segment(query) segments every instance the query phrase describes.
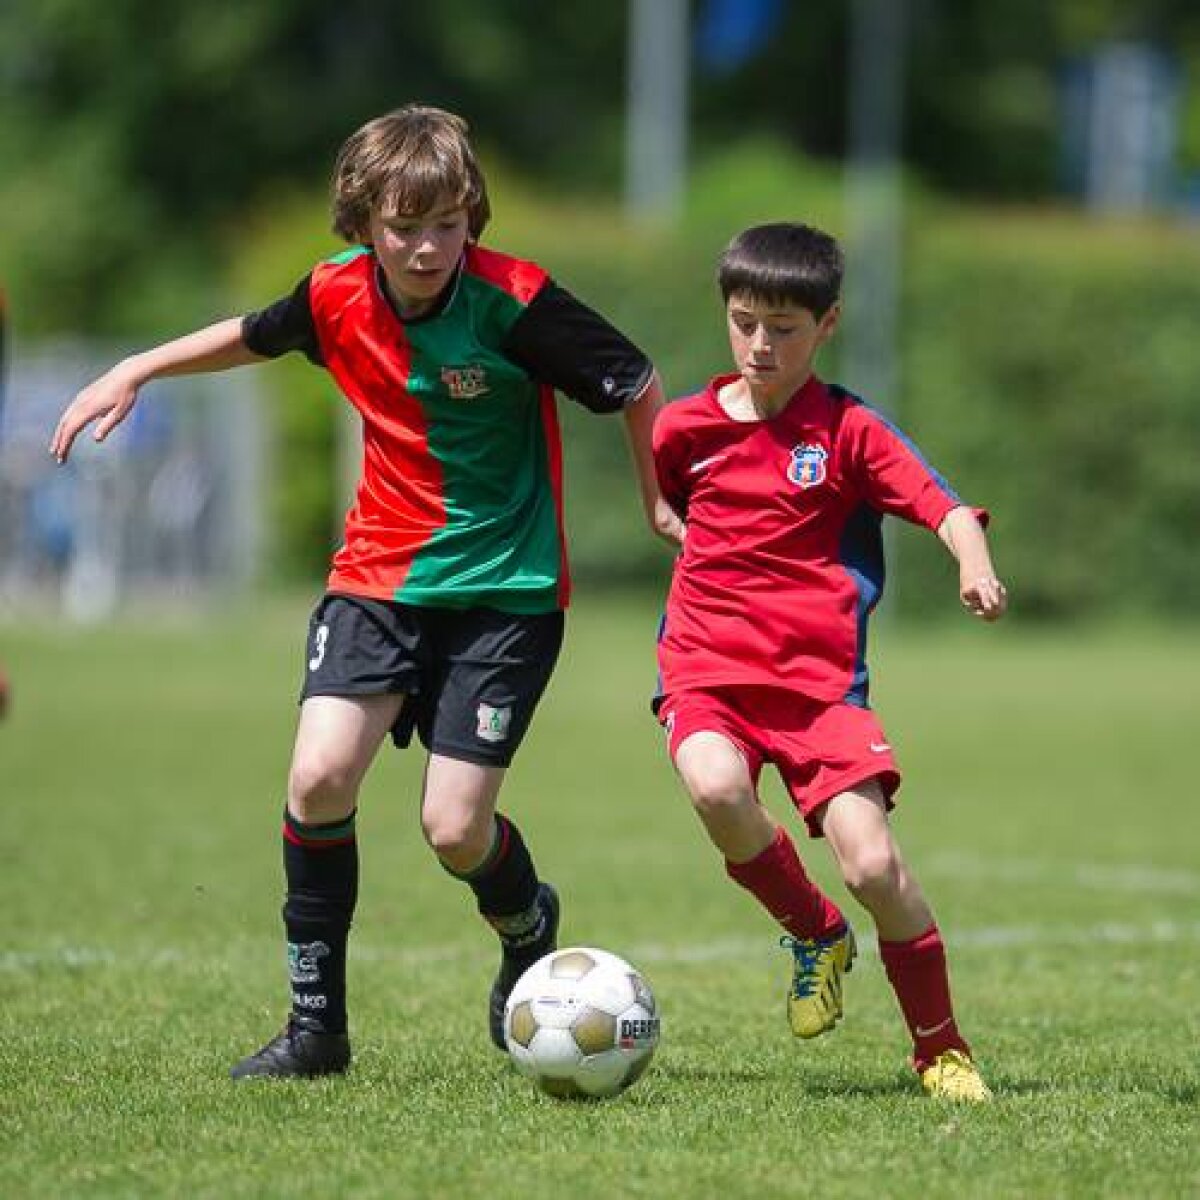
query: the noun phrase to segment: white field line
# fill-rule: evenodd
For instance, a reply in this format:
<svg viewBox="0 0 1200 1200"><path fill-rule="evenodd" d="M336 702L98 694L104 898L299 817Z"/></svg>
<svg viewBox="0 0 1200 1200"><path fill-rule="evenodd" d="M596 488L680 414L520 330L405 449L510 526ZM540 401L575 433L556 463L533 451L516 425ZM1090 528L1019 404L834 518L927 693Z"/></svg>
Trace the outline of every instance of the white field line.
<svg viewBox="0 0 1200 1200"><path fill-rule="evenodd" d="M1155 920L1144 924L1105 922L1089 926L1069 925L1022 925L951 929L946 936L951 953L992 950L998 948L1090 947L1120 945L1200 943L1200 921ZM119 951L97 947L62 945L35 950L0 952L0 974L16 974L50 969L70 972L192 969L213 970L213 957L171 947L142 950ZM650 942L636 943L622 950L635 964L694 964L765 959L774 949L772 938L768 937L740 937L685 944ZM427 968L444 962L465 961L479 956L479 944L456 943L421 947L387 947L356 939L351 945L351 958L360 962L390 963L413 969ZM263 959L263 947L244 944L230 949L219 961L232 966ZM873 938L860 938L860 952L868 957L876 953ZM282 949L278 955L282 970Z"/></svg>
<svg viewBox="0 0 1200 1200"><path fill-rule="evenodd" d="M931 855L918 864L919 875L1010 884L1042 884L1100 891L1155 895L1200 896L1200 872L1135 864L1108 864L1057 862L1049 860L1003 859L955 852Z"/></svg>
<svg viewBox="0 0 1200 1200"><path fill-rule="evenodd" d="M922 867L923 875L1006 885L1043 884L1117 893L1180 897L1200 895L1200 873L1138 864L1117 865L991 858L958 852L933 855ZM973 928L944 927L951 951L1013 947L1116 945L1144 943L1188 943L1200 940L1200 921L1160 920L1144 924L1104 922L1089 926L1061 925L988 926ZM0 951L0 975L54 968L70 971L178 968L182 965L211 967L212 959L180 946L116 950L99 946L59 944L26 950ZM741 937L686 943L645 942L629 946L626 954L637 963L703 963L732 959L755 959L768 953L773 943L769 933L758 938ZM457 942L423 947L384 946L355 937L350 953L357 961L397 963L414 969L474 957L478 952L478 943ZM265 942L242 942L231 946L221 960L235 965L248 959L262 960ZM874 952L873 938L860 936L860 949L869 956Z"/></svg>
<svg viewBox="0 0 1200 1200"><path fill-rule="evenodd" d="M1107 922L1091 926L998 926L943 930L951 953L1023 946L1032 948L1107 945L1200 943L1200 921L1190 922L1158 920L1143 925ZM739 959L763 958L774 949L770 938L733 938L684 946L649 943L632 946L628 955L634 962L695 963ZM859 936L859 953L865 957L878 956L874 938Z"/></svg>

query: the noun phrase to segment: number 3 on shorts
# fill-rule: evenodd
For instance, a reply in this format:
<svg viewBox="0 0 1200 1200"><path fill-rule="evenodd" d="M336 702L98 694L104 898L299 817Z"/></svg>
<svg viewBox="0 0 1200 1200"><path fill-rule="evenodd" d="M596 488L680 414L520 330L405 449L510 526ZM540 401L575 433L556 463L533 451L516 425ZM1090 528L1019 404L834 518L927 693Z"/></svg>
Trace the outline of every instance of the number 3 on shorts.
<svg viewBox="0 0 1200 1200"><path fill-rule="evenodd" d="M330 627L326 624L321 624L316 628L314 638L314 652L308 663L309 672L314 672L318 670L322 663L325 655Z"/></svg>

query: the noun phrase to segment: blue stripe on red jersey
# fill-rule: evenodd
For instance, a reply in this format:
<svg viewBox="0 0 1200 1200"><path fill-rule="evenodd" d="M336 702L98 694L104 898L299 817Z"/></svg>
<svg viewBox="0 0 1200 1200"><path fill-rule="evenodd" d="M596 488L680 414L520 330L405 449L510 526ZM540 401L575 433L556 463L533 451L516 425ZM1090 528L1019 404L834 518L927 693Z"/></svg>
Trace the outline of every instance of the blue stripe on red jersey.
<svg viewBox="0 0 1200 1200"><path fill-rule="evenodd" d="M912 439L885 414L856 394L838 384L828 384L831 393L845 397L849 402L859 405L876 418L907 448L946 494L950 498L957 504L962 505L963 501L949 482L927 459Z"/></svg>
<svg viewBox="0 0 1200 1200"><path fill-rule="evenodd" d="M882 535L882 514L864 503L852 513L843 530L839 546L839 560L853 580L857 594L856 607L856 624L857 632L854 671L850 687L843 698L846 703L864 708L868 707L869 679L866 657L868 620L882 593L886 575Z"/></svg>

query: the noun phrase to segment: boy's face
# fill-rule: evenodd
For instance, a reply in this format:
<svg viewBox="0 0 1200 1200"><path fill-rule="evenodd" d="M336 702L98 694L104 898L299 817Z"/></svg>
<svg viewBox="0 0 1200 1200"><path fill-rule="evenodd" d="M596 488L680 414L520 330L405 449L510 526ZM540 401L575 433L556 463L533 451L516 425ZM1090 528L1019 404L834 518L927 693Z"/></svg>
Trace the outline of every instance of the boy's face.
<svg viewBox="0 0 1200 1200"><path fill-rule="evenodd" d="M404 317L419 316L432 307L453 276L468 240L468 215L466 209L448 200L421 214L384 213L374 209L371 214L370 238L394 299Z"/></svg>
<svg viewBox="0 0 1200 1200"><path fill-rule="evenodd" d="M765 400L786 399L802 386L811 373L816 352L833 333L840 313L840 305L834 304L819 321L808 309L789 303L778 303L743 294L733 294L726 307L729 337L735 365L754 395Z"/></svg>

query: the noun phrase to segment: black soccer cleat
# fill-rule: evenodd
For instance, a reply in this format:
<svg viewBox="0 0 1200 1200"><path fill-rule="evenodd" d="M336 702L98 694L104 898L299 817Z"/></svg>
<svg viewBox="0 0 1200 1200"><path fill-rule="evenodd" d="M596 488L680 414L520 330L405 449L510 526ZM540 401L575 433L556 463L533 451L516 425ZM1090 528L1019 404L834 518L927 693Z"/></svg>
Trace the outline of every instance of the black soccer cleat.
<svg viewBox="0 0 1200 1200"><path fill-rule="evenodd" d="M234 1081L249 1078L304 1078L344 1073L350 1065L351 1053L348 1036L344 1033L327 1033L305 1030L290 1020L283 1031L255 1053L238 1062L229 1072Z"/></svg>
<svg viewBox="0 0 1200 1200"><path fill-rule="evenodd" d="M507 1000L519 978L535 962L557 948L557 937L560 920L560 904L557 892L551 884L543 882L539 886L538 903L544 918L542 928L537 937L526 945L515 947L504 945L500 967L489 996L489 1034L494 1045L501 1050L507 1050L504 1035L504 1013Z"/></svg>

